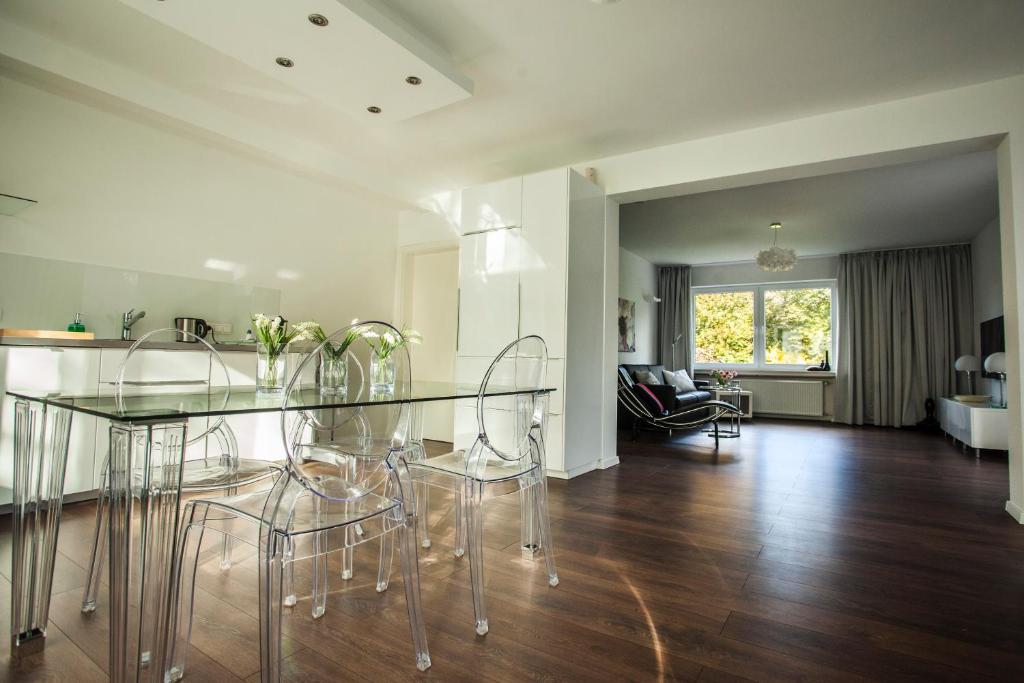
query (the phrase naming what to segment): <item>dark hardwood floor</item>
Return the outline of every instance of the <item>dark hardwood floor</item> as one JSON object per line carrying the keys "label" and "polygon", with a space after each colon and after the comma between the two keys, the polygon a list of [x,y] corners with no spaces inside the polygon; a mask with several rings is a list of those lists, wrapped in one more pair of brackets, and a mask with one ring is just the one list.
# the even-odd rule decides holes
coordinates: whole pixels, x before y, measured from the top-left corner
{"label": "dark hardwood floor", "polygon": [[[943,437],[907,431],[761,420],[744,426],[742,438],[724,442],[716,458],[705,435],[692,433],[669,441],[653,433],[620,442],[621,465],[564,482],[551,481],[550,506],[561,585],[548,588],[541,563],[526,562],[519,557],[517,497],[489,501],[486,531],[490,633],[482,639],[474,634],[467,562],[451,558],[451,503],[440,494],[432,497],[434,546],[421,554],[423,596],[433,667],[423,675],[414,669],[400,576],[383,596],[374,592],[375,546],[356,552],[356,578],[345,585],[335,572],[325,618],[309,618],[309,563],[296,566],[299,602],[286,621],[288,678],[305,681],[438,679],[442,680],[831,681],[1024,681],[1024,530],[1003,511],[1007,490],[1006,453],[963,454]],[[11,680],[106,680],[106,593],[95,615],[78,612],[93,513],[91,504],[68,505],[61,535],[47,650],[17,664],[9,663],[7,638],[0,639],[0,678]],[[202,575],[188,679],[200,681],[258,680],[256,568],[251,549],[238,549],[235,567],[220,573],[213,541]],[[10,597],[10,536],[0,536],[0,623],[7,629]]]}

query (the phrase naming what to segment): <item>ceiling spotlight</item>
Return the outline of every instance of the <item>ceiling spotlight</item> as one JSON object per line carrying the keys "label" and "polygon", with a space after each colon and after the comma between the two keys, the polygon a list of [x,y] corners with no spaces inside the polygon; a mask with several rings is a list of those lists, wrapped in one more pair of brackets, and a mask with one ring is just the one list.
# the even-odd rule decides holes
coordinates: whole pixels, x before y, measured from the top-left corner
{"label": "ceiling spotlight", "polygon": [[378,114],[382,112],[381,108],[377,106],[370,106],[366,108],[368,112],[374,114]]}
{"label": "ceiling spotlight", "polygon": [[275,60],[278,65],[286,68],[290,68],[294,66],[294,62],[292,59],[285,57],[279,57]]}
{"label": "ceiling spotlight", "polygon": [[327,18],[321,14],[315,13],[309,15],[308,18],[309,21],[316,26],[321,27],[327,26],[329,22]]}
{"label": "ceiling spotlight", "polygon": [[408,76],[405,80],[407,84],[414,85],[419,85],[422,83],[422,79],[417,76]]}

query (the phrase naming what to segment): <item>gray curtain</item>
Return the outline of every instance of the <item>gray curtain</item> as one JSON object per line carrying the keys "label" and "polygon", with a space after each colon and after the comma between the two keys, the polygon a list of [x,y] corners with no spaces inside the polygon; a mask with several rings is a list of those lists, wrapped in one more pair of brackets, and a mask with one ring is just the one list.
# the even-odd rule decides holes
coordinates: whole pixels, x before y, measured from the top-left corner
{"label": "gray curtain", "polygon": [[836,419],[850,424],[869,424],[899,427],[913,425],[925,417],[925,399],[947,396],[956,392],[955,360],[961,354],[973,352],[973,323],[971,255],[969,245],[846,254],[840,256],[838,283],[839,323],[836,404]]}
{"label": "gray curtain", "polygon": [[[691,269],[689,265],[658,267],[658,297],[662,300],[658,306],[658,357],[661,364],[670,370],[685,369],[692,377],[692,370],[690,354],[690,303]],[[675,340],[675,362],[673,365],[673,344]]]}

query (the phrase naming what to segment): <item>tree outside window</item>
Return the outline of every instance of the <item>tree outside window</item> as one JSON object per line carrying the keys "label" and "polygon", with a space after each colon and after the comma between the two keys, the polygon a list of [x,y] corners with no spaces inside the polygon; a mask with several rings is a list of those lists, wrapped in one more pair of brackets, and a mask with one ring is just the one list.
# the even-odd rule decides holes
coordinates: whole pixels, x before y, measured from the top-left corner
{"label": "tree outside window", "polygon": [[695,298],[695,338],[696,342],[695,359],[697,363],[750,364],[754,362],[754,294],[751,290],[698,294]]}

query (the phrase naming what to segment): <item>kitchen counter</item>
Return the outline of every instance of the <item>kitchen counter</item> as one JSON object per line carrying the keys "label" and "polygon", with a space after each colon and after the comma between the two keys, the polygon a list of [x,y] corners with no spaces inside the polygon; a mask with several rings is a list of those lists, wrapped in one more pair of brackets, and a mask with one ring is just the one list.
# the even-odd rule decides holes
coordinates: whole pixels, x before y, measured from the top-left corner
{"label": "kitchen counter", "polygon": [[[93,348],[128,349],[135,341],[124,341],[120,339],[57,339],[39,338],[5,337],[0,336],[0,346],[56,347],[69,348]],[[198,342],[157,342],[144,343],[144,348],[150,348],[168,350],[197,350],[202,348]],[[256,343],[210,343],[218,351],[230,352],[241,351],[255,351]]]}

